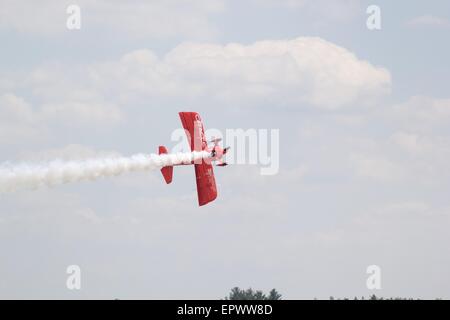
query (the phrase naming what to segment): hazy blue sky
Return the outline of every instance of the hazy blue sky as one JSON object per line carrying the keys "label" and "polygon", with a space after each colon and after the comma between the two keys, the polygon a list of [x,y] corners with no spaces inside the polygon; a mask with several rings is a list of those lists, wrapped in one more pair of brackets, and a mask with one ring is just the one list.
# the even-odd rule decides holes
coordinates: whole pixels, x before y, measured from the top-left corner
{"label": "hazy blue sky", "polygon": [[[222,298],[234,286],[267,290],[275,287],[287,298],[319,298],[370,295],[450,298],[450,197],[450,93],[450,3],[446,1],[263,0],[237,1],[211,0],[128,1],[24,1],[0,0],[0,163],[98,157],[110,154],[154,153],[160,143],[171,147],[170,134],[179,127],[178,110],[199,110],[208,129],[280,129],[280,173],[262,177],[258,165],[233,165],[215,170],[219,191],[218,201],[199,209],[196,204],[195,183],[192,167],[175,168],[173,185],[166,187],[159,172],[138,173],[117,178],[60,186],[55,188],[0,194],[0,298]],[[66,288],[66,266],[78,264],[82,271],[82,290],[72,292]],[[375,264],[382,268],[382,289],[374,292],[366,289],[366,267]],[[373,3],[381,8],[381,30],[371,31],[366,26],[366,8]],[[66,29],[67,7],[72,3],[81,7],[81,30]]]}

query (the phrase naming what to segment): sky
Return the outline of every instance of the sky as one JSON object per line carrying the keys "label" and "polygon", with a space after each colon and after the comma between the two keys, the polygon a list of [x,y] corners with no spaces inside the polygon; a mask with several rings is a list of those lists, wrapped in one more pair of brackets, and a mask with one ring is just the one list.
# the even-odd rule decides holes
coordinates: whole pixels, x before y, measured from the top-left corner
{"label": "sky", "polygon": [[[234,287],[268,290],[275,288],[287,299],[303,299],[376,295],[422,298],[450,298],[450,256],[448,252],[450,217],[450,92],[450,5],[449,1],[263,0],[231,1],[217,0],[121,1],[91,0],[67,1],[0,0],[0,163],[33,163],[56,159],[69,160],[155,152],[161,143],[173,149],[172,133],[180,127],[178,111],[199,111],[207,128],[224,132],[231,129],[279,131],[279,170],[271,175],[261,175],[263,164],[232,164],[215,170],[219,193],[218,200],[204,207],[197,207],[194,175],[192,167],[175,168],[173,185],[166,186],[160,173],[154,171],[46,188],[0,194],[0,298],[75,299],[221,299]],[[81,290],[69,290],[66,285],[69,265],[79,265],[81,272]],[[381,289],[372,290],[367,287],[367,266],[376,265],[381,269]],[[68,6],[75,4],[80,8],[81,29],[67,29]],[[369,4],[380,7],[381,30],[370,30],[367,26]]]}

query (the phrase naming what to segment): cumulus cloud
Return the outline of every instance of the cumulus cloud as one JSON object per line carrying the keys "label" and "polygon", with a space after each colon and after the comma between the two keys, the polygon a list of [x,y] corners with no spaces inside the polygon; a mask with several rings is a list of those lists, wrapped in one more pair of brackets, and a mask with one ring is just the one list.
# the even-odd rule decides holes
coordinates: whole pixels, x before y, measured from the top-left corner
{"label": "cumulus cloud", "polygon": [[376,100],[389,92],[391,83],[390,72],[384,68],[373,66],[369,62],[358,59],[353,53],[332,43],[319,38],[302,37],[293,40],[261,41],[248,45],[233,43],[225,45],[194,43],[185,43],[178,46],[161,58],[149,50],[139,50],[126,54],[121,60],[92,67],[90,74],[96,85],[112,92],[111,86],[117,85],[131,93],[145,95],[195,97],[212,97],[222,101],[258,102],[271,101],[280,104],[309,104],[320,108],[335,109],[353,104]]}
{"label": "cumulus cloud", "polygon": [[248,45],[233,43],[225,45],[206,43],[186,43],[179,45],[161,57],[149,49],[136,50],[126,54],[117,60],[88,64],[64,65],[57,63],[47,63],[36,68],[27,75],[15,80],[14,89],[24,91],[34,107],[33,111],[22,103],[14,112],[22,112],[22,124],[31,121],[45,125],[50,123],[67,126],[110,126],[120,123],[127,115],[126,106],[147,104],[155,99],[196,100],[196,105],[216,103],[239,106],[256,106],[269,103],[275,106],[286,105],[294,108],[315,107],[325,109],[337,109],[354,105],[365,105],[376,102],[390,91],[391,79],[389,71],[359,59],[351,51],[319,38],[302,37],[297,39],[260,41]]}

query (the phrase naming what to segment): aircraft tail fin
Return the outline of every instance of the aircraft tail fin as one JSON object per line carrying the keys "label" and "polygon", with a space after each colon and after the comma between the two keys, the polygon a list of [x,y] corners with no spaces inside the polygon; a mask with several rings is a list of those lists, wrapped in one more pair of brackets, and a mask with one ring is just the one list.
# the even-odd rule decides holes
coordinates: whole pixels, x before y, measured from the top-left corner
{"label": "aircraft tail fin", "polygon": [[[166,166],[161,169],[161,172],[167,184],[169,184],[172,182],[173,174],[173,166]],[[159,150],[158,154],[166,154],[168,153],[166,147],[162,146],[159,146]]]}

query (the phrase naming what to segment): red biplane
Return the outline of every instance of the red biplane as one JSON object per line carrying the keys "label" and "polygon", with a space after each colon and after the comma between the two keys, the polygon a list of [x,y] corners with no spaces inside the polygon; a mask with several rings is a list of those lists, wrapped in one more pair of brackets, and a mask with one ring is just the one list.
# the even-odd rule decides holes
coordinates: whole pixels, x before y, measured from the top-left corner
{"label": "red biplane", "polygon": [[[187,136],[192,151],[204,151],[209,152],[209,156],[200,160],[194,161],[186,165],[194,165],[195,169],[197,189],[199,207],[215,200],[217,196],[217,191],[212,164],[214,161],[217,166],[225,166],[228,164],[222,161],[222,157],[226,154],[229,148],[222,149],[218,144],[222,139],[213,139],[209,142],[214,144],[210,147],[206,139],[202,121],[198,113],[194,112],[180,112],[179,115]],[[162,174],[167,184],[172,183],[173,171],[173,166],[166,166],[161,169]],[[167,154],[167,149],[163,146],[159,146],[159,154]]]}

